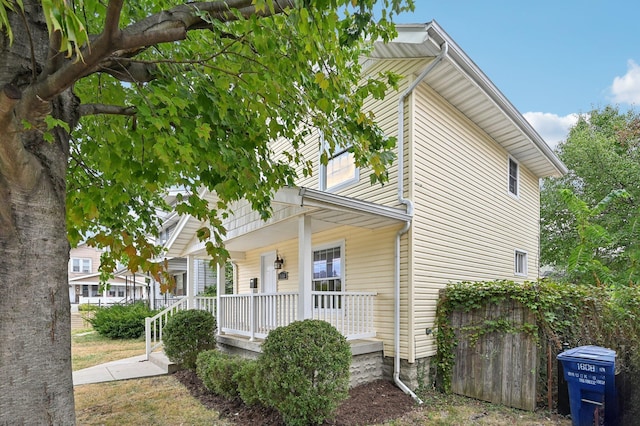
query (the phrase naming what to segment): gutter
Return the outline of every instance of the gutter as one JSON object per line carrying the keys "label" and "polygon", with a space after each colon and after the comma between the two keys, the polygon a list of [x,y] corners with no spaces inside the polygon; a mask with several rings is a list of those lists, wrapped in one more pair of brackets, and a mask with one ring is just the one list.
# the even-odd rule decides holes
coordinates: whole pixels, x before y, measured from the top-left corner
{"label": "gutter", "polygon": [[394,371],[393,375],[394,383],[404,392],[412,397],[419,404],[424,403],[400,378],[400,248],[402,235],[406,233],[411,226],[414,207],[413,203],[410,199],[404,198],[404,101],[415,89],[430,72],[448,55],[448,45],[446,41],[442,45],[442,50],[434,60],[428,65],[399,98],[398,109],[398,136],[397,140],[398,150],[398,199],[400,203],[406,205],[406,209],[407,213],[410,217],[405,223],[404,227],[396,233],[395,250],[395,296],[394,317],[395,321],[394,340]]}

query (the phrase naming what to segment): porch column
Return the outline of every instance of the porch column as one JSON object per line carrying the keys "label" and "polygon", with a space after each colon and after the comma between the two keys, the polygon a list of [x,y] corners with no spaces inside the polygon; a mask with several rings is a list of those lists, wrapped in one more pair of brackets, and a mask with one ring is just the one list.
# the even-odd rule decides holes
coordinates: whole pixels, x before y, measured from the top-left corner
{"label": "porch column", "polygon": [[194,287],[196,284],[194,280],[194,259],[192,255],[187,255],[187,262],[186,281],[183,285],[186,289],[187,305],[187,309],[195,309],[194,291]]}
{"label": "porch column", "polygon": [[311,217],[307,215],[303,215],[299,218],[298,227],[298,239],[299,251],[298,255],[299,261],[299,279],[298,320],[308,319],[312,317],[312,305],[311,288],[313,268],[312,267],[312,253],[311,230]]}
{"label": "porch column", "polygon": [[216,314],[217,334],[219,335],[223,334],[221,330],[222,330],[222,321],[223,315],[222,311],[223,307],[222,300],[221,296],[225,294],[225,265],[220,265],[220,263],[216,263],[216,282],[217,288],[216,295]]}

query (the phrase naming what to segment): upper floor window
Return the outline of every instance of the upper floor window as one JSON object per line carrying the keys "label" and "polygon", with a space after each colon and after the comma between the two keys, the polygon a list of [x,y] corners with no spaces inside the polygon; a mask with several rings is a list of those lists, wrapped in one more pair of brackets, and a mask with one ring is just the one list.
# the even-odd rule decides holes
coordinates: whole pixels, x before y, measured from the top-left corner
{"label": "upper floor window", "polygon": [[72,258],[71,261],[71,271],[74,272],[91,273],[91,259],[85,258]]}
{"label": "upper floor window", "polygon": [[519,250],[515,250],[514,265],[514,274],[518,276],[527,276],[528,271],[527,264],[527,253],[523,251]]}
{"label": "upper floor window", "polygon": [[[335,190],[359,181],[359,168],[356,166],[354,154],[350,152],[351,144],[340,146],[336,146],[329,158],[326,166],[321,164],[320,177],[322,190]],[[326,149],[325,143],[323,142],[322,150]]]}
{"label": "upper floor window", "polygon": [[519,165],[513,158],[509,157],[508,164],[508,189],[510,194],[517,197],[519,196]]}

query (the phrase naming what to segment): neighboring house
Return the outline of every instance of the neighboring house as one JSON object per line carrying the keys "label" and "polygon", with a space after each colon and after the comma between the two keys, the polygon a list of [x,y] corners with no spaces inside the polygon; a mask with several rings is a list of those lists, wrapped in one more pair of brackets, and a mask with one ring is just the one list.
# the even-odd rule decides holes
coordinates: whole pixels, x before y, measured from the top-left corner
{"label": "neighboring house", "polygon": [[71,304],[82,304],[87,303],[92,304],[107,305],[148,298],[146,281],[144,276],[136,275],[126,272],[117,273],[108,283],[108,288],[100,292],[100,274],[98,270],[100,263],[101,250],[84,244],[70,250],[69,271],[69,292]]}
{"label": "neighboring house", "polygon": [[[159,283],[152,281],[150,293],[153,305],[157,308],[168,306],[183,297],[187,294],[186,286],[187,280],[187,259],[183,257],[176,257],[168,259],[168,272],[171,275],[176,285],[169,291],[162,293]],[[194,285],[194,294],[201,294],[207,287],[216,286],[216,272],[211,268],[209,259],[196,259],[194,262],[191,281]],[[162,220],[162,226],[155,244],[161,246],[166,246],[173,236],[181,217],[174,211],[167,213],[158,212]],[[185,192],[182,188],[175,187],[170,189],[165,196],[165,200],[169,206],[174,207],[176,203],[176,196]]]}
{"label": "neighboring house", "polygon": [[[275,327],[298,319],[317,318],[331,322],[353,342],[353,353],[363,361],[351,370],[358,380],[370,380],[363,375],[392,375],[401,388],[417,386],[418,373],[437,352],[433,330],[439,290],[450,282],[503,279],[519,281],[538,279],[539,225],[539,178],[566,174],[566,168],[525,119],[437,23],[398,26],[398,38],[387,44],[377,43],[366,63],[366,74],[389,69],[404,76],[398,92],[390,92],[384,100],[368,103],[387,134],[398,137],[398,158],[389,171],[390,181],[384,186],[371,186],[368,169],[357,169],[348,151],[336,152],[325,167],[319,164],[321,136],[315,133],[303,148],[305,158],[314,160],[314,176],[299,179],[297,188],[284,188],[274,195],[273,217],[264,223],[245,201],[233,206],[234,214],[224,221],[227,231],[225,243],[234,267],[234,295],[224,295],[218,287],[218,342],[231,351],[259,351],[259,342]],[[186,259],[185,283],[194,283],[196,260],[206,258],[204,246],[194,234],[201,225],[195,218],[180,217],[166,242],[167,257]],[[198,306],[194,284],[185,286],[189,306]]]}

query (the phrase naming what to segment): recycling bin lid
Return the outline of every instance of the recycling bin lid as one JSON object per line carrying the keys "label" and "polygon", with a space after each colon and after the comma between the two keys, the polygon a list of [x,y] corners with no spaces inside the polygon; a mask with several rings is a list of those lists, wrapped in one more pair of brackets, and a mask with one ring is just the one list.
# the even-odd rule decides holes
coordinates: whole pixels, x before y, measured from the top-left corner
{"label": "recycling bin lid", "polygon": [[559,354],[557,357],[560,361],[567,360],[588,360],[590,361],[611,364],[615,362],[616,355],[616,351],[602,347],[589,345],[587,346],[582,346],[570,349]]}

